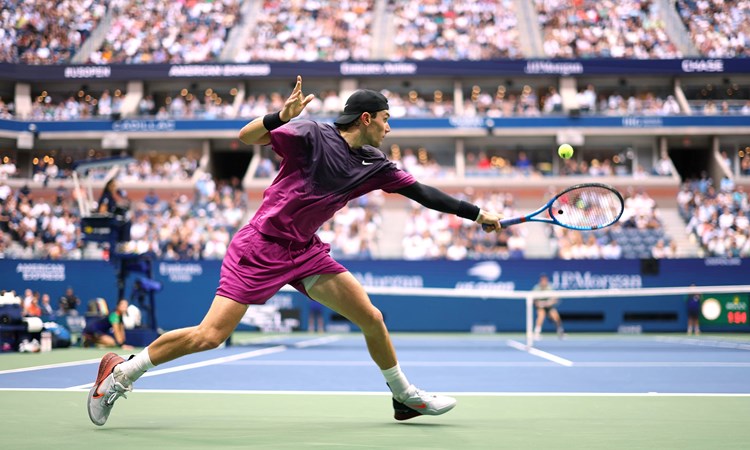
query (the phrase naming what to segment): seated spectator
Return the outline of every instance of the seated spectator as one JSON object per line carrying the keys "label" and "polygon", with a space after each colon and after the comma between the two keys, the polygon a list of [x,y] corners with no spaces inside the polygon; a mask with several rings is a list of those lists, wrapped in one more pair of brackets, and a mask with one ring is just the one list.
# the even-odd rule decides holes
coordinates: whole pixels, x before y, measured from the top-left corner
{"label": "seated spectator", "polygon": [[610,239],[601,249],[601,255],[602,259],[620,259],[622,256],[622,248],[615,239]]}
{"label": "seated spectator", "polygon": [[15,177],[17,174],[17,168],[15,163],[13,159],[5,155],[0,163],[0,181],[5,180],[9,178]]}
{"label": "seated spectator", "polygon": [[58,303],[58,314],[61,316],[78,316],[78,307],[81,302],[79,297],[75,295],[73,287],[67,287],[65,293],[59,300]]}
{"label": "seated spectator", "polygon": [[125,193],[118,187],[116,178],[111,178],[105,185],[102,191],[98,204],[97,210],[99,213],[120,214],[129,208],[130,204],[130,200],[124,195]]}
{"label": "seated spectator", "polygon": [[42,317],[42,310],[39,303],[39,299],[40,297],[39,292],[34,292],[30,298],[24,298],[23,305],[22,315],[26,317]]}
{"label": "seated spectator", "polygon": [[49,294],[43,293],[41,299],[41,303],[39,304],[40,312],[41,312],[40,316],[44,322],[55,321],[57,317],[56,311],[52,307]]}
{"label": "seated spectator", "polygon": [[664,239],[659,239],[656,243],[651,249],[651,258],[658,259],[673,258],[676,256],[674,250],[671,246],[667,246]]}

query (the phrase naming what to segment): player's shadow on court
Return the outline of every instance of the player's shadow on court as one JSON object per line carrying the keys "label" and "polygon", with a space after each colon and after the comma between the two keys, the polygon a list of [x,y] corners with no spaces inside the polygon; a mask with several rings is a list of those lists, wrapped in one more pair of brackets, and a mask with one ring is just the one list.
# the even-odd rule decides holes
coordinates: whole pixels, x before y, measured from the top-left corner
{"label": "player's shadow on court", "polygon": [[429,427],[440,428],[458,427],[459,425],[451,423],[442,423],[422,422],[404,421],[399,422],[392,422],[387,425],[392,426],[405,426],[420,427],[424,427],[431,428]]}

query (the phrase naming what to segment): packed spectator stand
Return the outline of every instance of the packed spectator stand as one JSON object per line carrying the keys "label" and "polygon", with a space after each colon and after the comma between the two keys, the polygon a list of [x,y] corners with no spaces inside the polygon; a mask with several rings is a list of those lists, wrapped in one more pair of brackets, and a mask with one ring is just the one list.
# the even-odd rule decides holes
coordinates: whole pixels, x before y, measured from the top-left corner
{"label": "packed spectator stand", "polygon": [[[84,59],[94,64],[129,63],[188,63],[214,61],[336,61],[359,60],[474,60],[529,57],[574,58],[608,57],[619,58],[674,58],[684,56],[666,24],[666,13],[676,13],[683,21],[684,31],[700,54],[710,58],[748,56],[747,4],[740,0],[714,1],[681,0],[674,2],[639,0],[616,1],[570,0],[534,0],[529,11],[517,10],[519,4],[510,0],[399,2],[388,0],[353,0],[339,1],[249,0],[197,1],[169,3],[156,2],[73,0],[57,3],[48,1],[25,3],[3,0],[1,7],[0,62],[35,64],[69,63],[89,38],[96,40]],[[519,37],[525,32],[542,34],[540,48],[524,50]],[[102,37],[91,38],[101,24]],[[521,17],[536,18],[536,23],[528,24]],[[673,7],[674,11],[663,11],[664,4]]]}
{"label": "packed spectator stand", "polygon": [[585,0],[572,2],[564,0],[535,0],[540,25],[544,34],[544,52],[547,57],[562,58],[581,58],[602,57],[625,58],[674,58],[682,56],[665,31],[658,9],[658,2],[646,0],[607,0],[603,1]]}
{"label": "packed spectator stand", "polygon": [[[119,64],[282,61],[439,60],[457,61],[531,57],[616,58],[650,59],[683,56],[666,26],[661,2],[641,0],[595,2],[591,1],[536,0],[524,9],[511,0],[399,2],[380,0],[323,1],[263,0],[192,1],[169,4],[154,2],[69,0],[61,4],[1,2],[0,62],[31,64],[70,63],[77,56],[92,64]],[[633,83],[619,78],[577,79],[577,85],[564,91],[557,78],[494,79],[463,79],[459,88],[449,79],[414,84],[363,79],[360,86],[382,90],[389,97],[391,118],[532,118],[570,115],[621,117],[631,116],[750,115],[750,94],[745,84],[718,78],[676,85],[670,81]],[[21,114],[12,92],[0,91],[0,118],[39,121],[114,120],[122,118],[225,120],[253,118],[281,108],[287,92],[281,83],[182,82],[146,85],[143,92],[129,92],[128,83],[32,83],[31,106]],[[150,250],[165,258],[219,258],[239,218],[252,214],[252,202],[240,189],[243,182],[215,181],[198,168],[198,156],[179,154],[148,161],[141,149],[133,150],[140,162],[122,171],[122,180],[133,185],[145,180],[162,199],[154,206],[135,202],[133,251]],[[665,151],[651,161],[624,145],[587,144],[586,153],[564,162],[547,149],[520,147],[501,140],[491,143],[469,142],[460,157],[428,140],[424,145],[395,138],[386,143],[392,158],[421,180],[465,180],[469,183],[494,179],[535,180],[551,177],[625,177],[627,185],[638,185],[630,180],[668,179],[679,176]],[[75,201],[21,199],[21,187],[0,186],[3,197],[3,226],[13,224],[12,239],[2,242],[5,254],[51,258],[86,257],[77,229],[52,241],[47,234],[76,227]],[[468,227],[427,212],[407,222],[400,256],[404,258],[523,258],[526,244],[523,229],[511,228],[491,242]],[[635,214],[610,231],[582,236],[563,232],[552,237],[558,258],[594,257],[653,258],[675,256],[674,243],[655,214],[648,221]],[[746,1],[679,1],[675,7],[700,54],[709,57],[747,56]],[[320,230],[338,257],[377,257],[385,254],[377,228],[385,221],[382,199],[374,198],[353,204]],[[106,151],[61,148],[57,154],[36,148],[30,167],[14,167],[17,151],[0,149],[0,178],[25,179],[49,188],[70,178],[69,166],[76,160],[108,156]],[[335,80],[322,86],[304,116],[327,121],[338,113],[347,90]],[[264,149],[248,178],[268,183],[275,174],[278,159]],[[731,176],[750,176],[750,156],[742,152],[731,169]],[[543,39],[537,48],[527,48],[519,37],[530,31],[528,19]],[[169,181],[186,182],[195,193],[163,196]],[[706,244],[696,232],[707,254],[723,254],[729,245]],[[59,221],[50,233],[47,210]],[[61,33],[60,23],[72,24],[73,33]],[[179,216],[186,221],[182,228],[171,227]],[[94,47],[79,55],[89,38]],[[510,195],[483,190],[480,195]]]}

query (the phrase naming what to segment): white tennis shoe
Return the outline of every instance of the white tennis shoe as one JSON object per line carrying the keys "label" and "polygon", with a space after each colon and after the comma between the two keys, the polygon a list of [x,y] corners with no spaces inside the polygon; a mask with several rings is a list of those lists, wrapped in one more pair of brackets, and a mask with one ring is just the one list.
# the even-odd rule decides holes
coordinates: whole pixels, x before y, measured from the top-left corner
{"label": "white tennis shoe", "polygon": [[125,393],[133,390],[131,385],[127,385],[115,380],[114,369],[118,364],[125,362],[123,358],[111,352],[104,355],[100,363],[97,378],[88,395],[87,407],[90,420],[96,425],[101,426],[105,424],[116,400],[120,397],[126,397]]}
{"label": "white tennis shoe", "polygon": [[393,398],[394,418],[400,421],[407,420],[422,415],[440,415],[449,411],[455,407],[457,400],[451,397],[432,394],[426,392],[418,389],[412,384],[403,395]]}

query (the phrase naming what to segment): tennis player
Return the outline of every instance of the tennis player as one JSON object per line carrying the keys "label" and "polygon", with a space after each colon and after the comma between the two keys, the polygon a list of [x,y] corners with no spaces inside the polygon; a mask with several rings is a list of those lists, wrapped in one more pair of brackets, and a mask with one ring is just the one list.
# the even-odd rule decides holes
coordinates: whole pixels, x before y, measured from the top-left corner
{"label": "tennis player", "polygon": [[[541,340],[541,330],[545,319],[548,315],[556,325],[558,337],[562,338],[565,336],[562,321],[557,308],[559,302],[559,298],[537,298],[534,302],[537,312],[537,316],[534,331],[534,340]],[[553,289],[549,282],[548,274],[542,273],[539,278],[539,282],[533,287],[533,291],[549,291]]]}
{"label": "tennis player", "polygon": [[381,312],[374,307],[364,289],[349,271],[330,256],[328,245],[321,242],[315,231],[351,200],[376,189],[401,194],[430,208],[490,226],[489,232],[499,230],[499,215],[452,197],[435,188],[419,183],[409,174],[397,168],[378,148],[390,130],[387,99],[380,93],[368,90],[355,91],[348,99],[343,113],[333,125],[306,120],[294,120],[315,96],[303,94],[301,77],[297,77],[296,85],[282,110],[251,121],[238,134],[244,144],[270,145],[283,159],[278,176],[264,193],[263,202],[250,222],[234,235],[222,265],[219,286],[210,308],[200,325],[167,332],[127,361],[112,352],[105,355],[100,363],[98,375],[88,397],[88,410],[91,421],[100,426],[106,422],[115,401],[133,388],[133,384],[146,370],[188,354],[216,348],[230,336],[250,304],[263,304],[286,284],[344,316],[362,329],[371,358],[380,369],[392,393],[395,420],[405,420],[421,415],[440,415],[452,409],[457,401],[450,397],[431,394],[412,386],[400,367]]}

